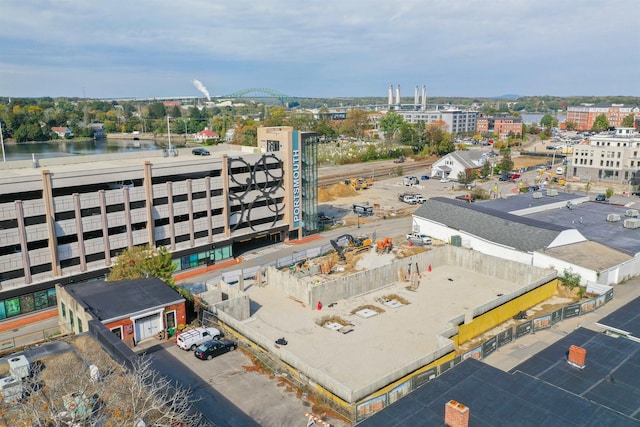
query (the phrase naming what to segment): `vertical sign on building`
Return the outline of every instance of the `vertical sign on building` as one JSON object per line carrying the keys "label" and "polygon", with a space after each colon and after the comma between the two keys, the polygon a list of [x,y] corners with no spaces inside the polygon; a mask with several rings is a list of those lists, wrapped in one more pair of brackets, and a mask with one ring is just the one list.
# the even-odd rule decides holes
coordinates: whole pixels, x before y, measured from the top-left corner
{"label": "vertical sign on building", "polygon": [[298,228],[301,223],[302,214],[301,205],[301,155],[300,151],[301,147],[300,137],[298,131],[293,131],[292,136],[292,178],[293,200],[293,224],[294,228]]}

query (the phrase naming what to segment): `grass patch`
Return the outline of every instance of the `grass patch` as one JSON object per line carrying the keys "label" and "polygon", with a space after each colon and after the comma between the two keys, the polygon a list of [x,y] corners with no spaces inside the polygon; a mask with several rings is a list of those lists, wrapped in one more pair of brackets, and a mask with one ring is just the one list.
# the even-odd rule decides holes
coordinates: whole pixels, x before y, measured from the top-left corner
{"label": "grass patch", "polygon": [[335,316],[326,316],[319,319],[316,322],[318,325],[324,327],[326,324],[331,323],[335,323],[339,324],[343,326],[347,326],[351,324],[347,321],[338,316],[333,315]]}
{"label": "grass patch", "polygon": [[364,306],[360,306],[351,311],[351,314],[355,314],[360,311],[363,310],[367,309],[372,310],[378,313],[379,314],[384,313],[385,309],[384,311],[383,309],[373,305],[362,305]]}
{"label": "grass patch", "polygon": [[407,305],[411,303],[406,299],[396,294],[388,294],[390,295],[385,295],[381,297],[381,301],[384,302],[388,301],[395,300],[399,302],[404,305]]}

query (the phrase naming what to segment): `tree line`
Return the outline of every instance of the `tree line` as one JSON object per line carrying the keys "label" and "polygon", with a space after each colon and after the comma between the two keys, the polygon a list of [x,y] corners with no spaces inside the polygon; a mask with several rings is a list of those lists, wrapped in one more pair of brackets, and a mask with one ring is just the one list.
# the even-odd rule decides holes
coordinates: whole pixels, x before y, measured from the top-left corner
{"label": "tree line", "polygon": [[[163,135],[170,131],[174,134],[194,134],[208,128],[215,132],[223,139],[228,130],[234,129],[233,143],[243,145],[255,145],[258,126],[291,126],[302,131],[313,131],[326,138],[349,137],[364,138],[374,126],[369,119],[370,111],[364,108],[353,108],[347,111],[344,120],[333,120],[328,110],[336,104],[367,105],[385,105],[385,98],[362,98],[300,99],[293,109],[245,100],[243,104],[218,107],[199,104],[184,106],[173,105],[168,106],[161,102],[87,100],[78,98],[0,98],[0,120],[3,137],[17,142],[44,141],[60,138],[50,130],[55,127],[68,127],[77,138],[93,138],[92,123],[101,123],[107,133],[127,133],[136,132]],[[516,99],[433,98],[429,100],[442,105],[453,105],[474,108],[487,115],[506,113],[517,115],[523,112],[550,112],[566,111],[566,107],[584,102],[618,102],[628,104],[640,104],[640,98],[628,97],[611,97],[607,98],[579,97],[566,98],[548,97],[524,97]],[[450,146],[444,126],[403,123],[394,115],[385,119],[384,132],[419,152],[426,147],[432,154],[448,152]],[[318,114],[313,114],[305,109],[319,108]]]}

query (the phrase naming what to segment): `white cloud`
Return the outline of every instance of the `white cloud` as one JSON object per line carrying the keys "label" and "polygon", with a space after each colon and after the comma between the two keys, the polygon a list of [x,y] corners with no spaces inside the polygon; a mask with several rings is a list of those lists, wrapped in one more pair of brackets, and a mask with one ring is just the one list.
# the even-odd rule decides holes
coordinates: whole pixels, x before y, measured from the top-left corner
{"label": "white cloud", "polygon": [[[228,92],[266,82],[284,85],[275,89],[286,92],[290,86],[320,97],[323,90],[332,91],[326,96],[386,94],[386,85],[405,77],[407,88],[428,81],[438,85],[430,89],[432,93],[463,95],[461,89],[469,91],[468,96],[487,96],[509,92],[532,93],[536,91],[560,93],[604,94],[621,86],[630,95],[640,95],[640,90],[630,75],[640,69],[636,53],[640,45],[637,27],[640,5],[637,0],[575,0],[555,1],[495,0],[454,2],[442,0],[301,1],[297,0],[226,1],[190,0],[179,1],[151,0],[96,2],[73,0],[6,0],[0,18],[0,45],[6,70],[19,67],[24,73],[4,73],[0,81],[0,95],[18,96],[29,88],[47,85],[36,81],[40,68],[50,74],[61,69],[60,83],[71,66],[91,79],[93,75],[119,83],[134,96],[154,93],[135,93],[140,86],[151,92],[164,90],[170,76],[184,80],[184,88],[175,85],[173,91],[192,89],[191,81],[196,74],[206,84],[205,77],[223,79]],[[569,78],[573,73],[588,73],[588,61],[606,61],[593,69],[602,79],[599,88],[578,86],[583,82]],[[535,87],[530,83],[542,75],[553,76]],[[627,54],[625,67],[613,58]],[[148,76],[144,84],[137,80],[138,75]],[[483,88],[473,88],[473,81],[482,82]],[[628,83],[614,82],[629,77]],[[503,76],[492,82],[491,75]],[[349,92],[352,87],[364,92]]]}

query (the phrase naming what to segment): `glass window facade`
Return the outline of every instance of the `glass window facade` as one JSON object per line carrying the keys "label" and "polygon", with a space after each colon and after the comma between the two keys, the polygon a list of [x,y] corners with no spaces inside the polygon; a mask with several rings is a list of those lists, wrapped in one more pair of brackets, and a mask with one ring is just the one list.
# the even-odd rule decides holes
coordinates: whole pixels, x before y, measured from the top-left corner
{"label": "glass window facade", "polygon": [[229,245],[215,248],[194,254],[188,255],[171,260],[176,267],[176,272],[179,271],[197,267],[203,265],[210,265],[220,261],[232,258],[232,246]]}
{"label": "glass window facade", "polygon": [[304,132],[300,134],[302,150],[301,163],[302,161],[302,209],[303,235],[315,234],[319,231],[318,216],[318,166],[317,162],[318,156],[318,137],[316,133],[308,133]]}
{"label": "glass window facade", "polygon": [[26,294],[18,297],[2,300],[0,300],[0,319],[4,319],[22,314],[30,313],[34,311],[56,306],[57,302],[56,294],[55,289],[44,290]]}

